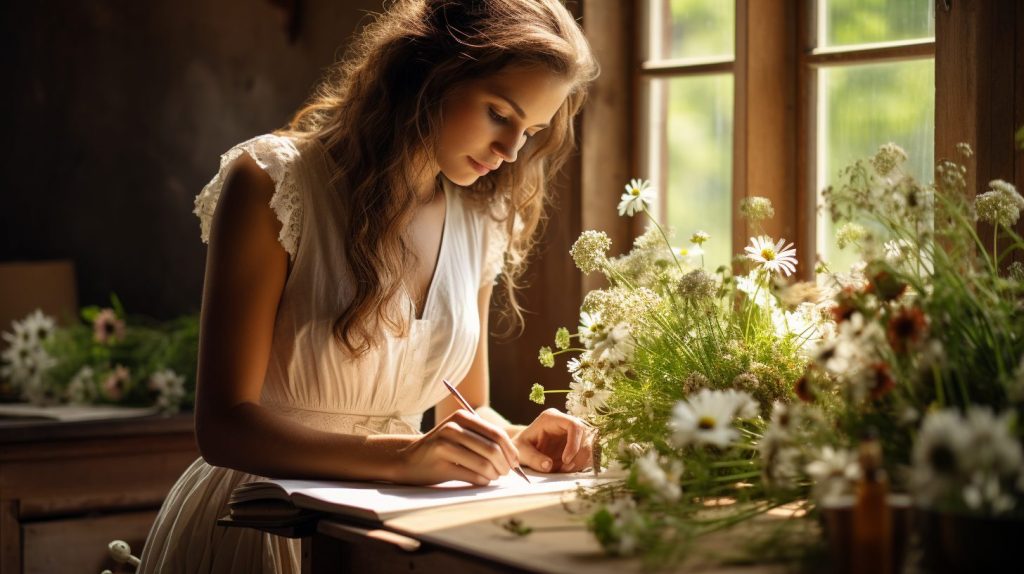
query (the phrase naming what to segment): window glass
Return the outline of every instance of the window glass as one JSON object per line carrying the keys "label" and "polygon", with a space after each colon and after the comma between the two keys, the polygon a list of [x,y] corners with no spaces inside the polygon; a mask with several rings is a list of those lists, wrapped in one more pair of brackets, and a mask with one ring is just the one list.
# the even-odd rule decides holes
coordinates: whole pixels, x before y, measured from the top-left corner
{"label": "window glass", "polygon": [[[836,183],[838,170],[861,158],[872,156],[881,145],[892,142],[901,146],[908,154],[907,171],[920,181],[929,183],[933,180],[934,132],[934,60],[929,59],[900,62],[828,68],[818,70],[818,161],[817,166],[818,190]],[[820,209],[818,216],[818,253],[835,271],[844,271],[856,260],[853,249],[839,250],[834,237],[835,230],[827,213]]]}
{"label": "window glass", "polygon": [[817,7],[818,47],[829,47],[922,39],[935,39],[935,0],[819,0]]}
{"label": "window glass", "polygon": [[645,0],[647,35],[646,58],[650,60],[673,59],[733,58],[734,53],[735,2],[719,0]]}
{"label": "window glass", "polygon": [[731,261],[731,228],[733,108],[733,78],[731,74],[716,74],[650,80],[647,84],[650,134],[646,146],[649,175],[658,187],[663,202],[658,218],[676,231],[676,246],[689,246],[688,240],[693,231],[702,230],[711,234],[711,240],[705,244],[704,268],[711,270]]}

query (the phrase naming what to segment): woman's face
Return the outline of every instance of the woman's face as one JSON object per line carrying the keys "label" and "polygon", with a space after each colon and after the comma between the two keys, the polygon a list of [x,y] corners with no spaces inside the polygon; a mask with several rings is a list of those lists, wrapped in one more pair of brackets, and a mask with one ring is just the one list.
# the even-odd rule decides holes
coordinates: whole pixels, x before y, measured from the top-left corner
{"label": "woman's face", "polygon": [[499,167],[505,162],[514,162],[520,149],[530,137],[547,128],[551,120],[568,95],[571,85],[569,81],[541,67],[510,66],[487,77],[468,82],[452,91],[443,106],[443,117],[438,151],[436,155],[437,167],[449,179],[458,185],[467,186]]}

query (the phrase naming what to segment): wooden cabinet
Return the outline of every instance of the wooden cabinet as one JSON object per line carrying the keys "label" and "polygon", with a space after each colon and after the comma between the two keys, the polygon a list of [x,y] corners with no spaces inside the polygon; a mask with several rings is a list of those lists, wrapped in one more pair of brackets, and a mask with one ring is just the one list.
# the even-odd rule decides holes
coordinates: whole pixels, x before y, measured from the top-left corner
{"label": "wooden cabinet", "polygon": [[70,423],[0,420],[0,573],[99,572],[106,567],[116,570],[105,549],[111,539],[125,539],[138,556],[154,517],[174,481],[198,455],[194,438],[192,414],[174,416]]}

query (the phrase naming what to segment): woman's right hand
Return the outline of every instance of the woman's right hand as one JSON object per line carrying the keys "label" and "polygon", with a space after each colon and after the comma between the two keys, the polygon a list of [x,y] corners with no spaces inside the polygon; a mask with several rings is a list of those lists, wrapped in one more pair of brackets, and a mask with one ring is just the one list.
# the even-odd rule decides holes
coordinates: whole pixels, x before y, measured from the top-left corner
{"label": "woman's right hand", "polygon": [[464,409],[460,409],[453,413],[427,433],[418,437],[398,451],[398,465],[395,482],[420,485],[435,484],[451,480],[458,480],[483,486],[506,474],[519,463],[519,453],[507,433],[497,426]]}

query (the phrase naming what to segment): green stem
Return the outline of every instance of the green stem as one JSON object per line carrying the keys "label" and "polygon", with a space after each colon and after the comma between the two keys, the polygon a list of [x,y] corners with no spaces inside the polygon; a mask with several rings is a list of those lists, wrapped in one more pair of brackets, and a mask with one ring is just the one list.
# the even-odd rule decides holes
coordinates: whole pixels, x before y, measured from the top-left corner
{"label": "green stem", "polygon": [[655,218],[651,217],[650,220],[655,226],[658,230],[666,243],[671,254],[680,272],[684,272],[681,264],[666,234]]}

